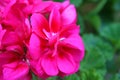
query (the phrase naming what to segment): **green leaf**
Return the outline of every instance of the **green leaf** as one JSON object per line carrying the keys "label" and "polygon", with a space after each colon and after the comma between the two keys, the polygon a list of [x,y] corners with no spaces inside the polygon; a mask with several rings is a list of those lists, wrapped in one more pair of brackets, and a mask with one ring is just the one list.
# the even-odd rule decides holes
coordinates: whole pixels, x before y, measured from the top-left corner
{"label": "green leaf", "polygon": [[51,77],[46,80],[57,80],[57,77]]}
{"label": "green leaf", "polygon": [[32,80],[38,80],[37,75],[36,77],[33,73],[32,75]]}
{"label": "green leaf", "polygon": [[88,22],[95,28],[95,30],[99,31],[101,24],[101,20],[99,16],[100,15],[88,15],[85,17]]}
{"label": "green leaf", "polygon": [[114,75],[113,74],[110,80],[120,80],[120,73]]}
{"label": "green leaf", "polygon": [[92,15],[99,13],[104,6],[106,4],[107,0],[99,0],[99,1],[95,8],[88,13]]}
{"label": "green leaf", "polygon": [[81,13],[78,13],[78,17],[77,24],[80,25],[80,33],[83,33],[84,32],[84,28],[85,28],[83,17],[79,14]]}
{"label": "green leaf", "polygon": [[83,37],[84,45],[85,43],[86,53],[83,61],[81,61],[81,65],[80,70],[82,72],[79,72],[83,75],[83,79],[81,76],[81,80],[104,80],[104,77],[107,71],[106,68],[106,62],[113,59],[114,53],[113,47],[110,45],[112,44],[110,44],[100,37],[98,36],[96,36],[92,34],[84,34]]}
{"label": "green leaf", "polygon": [[88,51],[87,52],[84,59],[81,63],[81,70],[94,69],[101,68],[105,67],[105,61],[104,57],[99,50],[95,49],[91,49]]}
{"label": "green leaf", "polygon": [[112,61],[109,61],[106,63],[107,67],[106,65],[107,69],[107,72],[111,74],[114,74],[118,72],[117,66],[114,60],[110,60]]}
{"label": "green leaf", "polygon": [[120,10],[120,0],[116,0],[114,4],[114,8],[117,12],[118,11]]}
{"label": "green leaf", "polygon": [[99,73],[100,72],[94,69],[89,69],[91,70],[82,71],[80,75],[80,80],[104,80],[104,76],[103,76]]}
{"label": "green leaf", "polygon": [[[101,38],[97,36],[95,36],[92,34],[85,34],[84,33],[83,38],[85,45],[86,51],[92,55],[92,54],[96,54],[99,55],[99,54],[105,57],[103,58],[106,60],[111,60],[113,58],[114,52],[113,48],[109,43],[105,41]],[[103,46],[103,44],[104,44],[104,45]],[[93,52],[92,53],[92,51],[93,51]],[[95,53],[95,51],[96,51],[96,52]]]}
{"label": "green leaf", "polygon": [[75,74],[65,77],[65,80],[80,80],[80,77],[76,74]]}
{"label": "green leaf", "polygon": [[100,31],[100,35],[106,39],[108,40],[114,45],[115,49],[120,49],[120,23],[112,23],[108,25],[107,26],[102,28]]}
{"label": "green leaf", "polygon": [[82,4],[83,0],[70,0],[70,2],[76,6],[77,7],[78,7]]}

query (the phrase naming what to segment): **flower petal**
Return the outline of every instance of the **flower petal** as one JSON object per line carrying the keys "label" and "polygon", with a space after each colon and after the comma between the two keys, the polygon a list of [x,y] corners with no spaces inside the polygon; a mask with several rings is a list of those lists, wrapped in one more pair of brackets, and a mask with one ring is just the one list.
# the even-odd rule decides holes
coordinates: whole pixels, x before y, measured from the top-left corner
{"label": "flower petal", "polygon": [[[29,75],[28,76],[29,72],[29,68],[27,64],[23,62],[12,62],[14,63],[7,64],[3,66],[3,75],[5,80],[9,80],[7,79],[12,80],[25,80],[25,77],[27,79]],[[29,78],[29,80],[30,80],[30,79]]]}
{"label": "flower petal", "polygon": [[66,25],[74,23],[76,23],[76,16],[77,18],[76,11],[74,5],[71,5],[67,7],[62,13],[62,16],[61,14],[63,24]]}
{"label": "flower petal", "polygon": [[66,54],[62,52],[61,52],[57,59],[57,64],[60,71],[67,74],[73,73],[76,67],[76,65],[71,55],[70,54]]}
{"label": "flower petal", "polygon": [[69,24],[71,25],[66,25],[62,27],[62,29],[60,33],[60,37],[66,37],[67,38],[71,35],[75,34],[79,34],[79,30],[80,30],[78,26],[75,24]]}
{"label": "flower petal", "polygon": [[41,45],[40,40],[34,33],[31,35],[31,36],[29,44],[29,53],[32,58],[36,60],[37,59],[40,57],[40,51],[41,53],[40,47],[40,43]]}
{"label": "flower petal", "polygon": [[17,34],[14,32],[6,31],[2,39],[2,43],[0,43],[4,46],[14,45],[22,43],[21,42],[21,41]]}
{"label": "flower petal", "polygon": [[50,15],[49,22],[50,28],[52,32],[58,32],[60,30],[61,24],[61,19],[59,10],[56,8],[54,8],[51,13]]}
{"label": "flower petal", "polygon": [[63,41],[60,43],[64,43],[62,44],[67,45],[74,49],[77,49],[81,51],[80,56],[81,54],[80,59],[82,60],[84,56],[85,48],[84,50],[84,45],[81,37],[77,34],[74,34],[72,35],[68,38],[67,38]]}
{"label": "flower petal", "polygon": [[73,47],[72,45],[69,45],[65,43],[59,43],[58,47],[59,45],[58,49],[59,48],[58,50],[62,50],[64,52],[62,53],[70,54],[73,58],[76,63],[79,63],[81,59],[82,54],[81,56],[81,50],[78,49]]}
{"label": "flower petal", "polygon": [[43,78],[48,78],[49,77],[42,68],[41,63],[41,59],[37,60],[39,61],[31,60],[30,59],[31,68],[35,75],[36,74],[38,77]]}
{"label": "flower petal", "polygon": [[58,74],[58,70],[57,66],[56,59],[49,56],[44,56],[41,61],[41,66],[42,64],[43,69],[46,73],[47,74],[51,76],[54,76]]}
{"label": "flower petal", "polygon": [[19,60],[18,56],[14,55],[16,54],[10,51],[7,51],[3,53],[0,53],[0,67],[5,64],[6,64],[15,60]]}
{"label": "flower petal", "polygon": [[48,23],[46,19],[43,15],[36,13],[34,13],[31,17],[31,23],[33,31],[42,38],[44,38],[45,40],[46,36],[43,31],[44,30],[48,32],[49,30]]}

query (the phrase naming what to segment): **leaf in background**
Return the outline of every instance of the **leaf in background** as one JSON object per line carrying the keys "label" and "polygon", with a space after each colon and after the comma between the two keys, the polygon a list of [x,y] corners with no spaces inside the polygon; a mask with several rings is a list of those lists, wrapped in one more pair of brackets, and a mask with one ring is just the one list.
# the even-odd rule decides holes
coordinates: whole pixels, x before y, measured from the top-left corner
{"label": "leaf in background", "polygon": [[93,15],[99,13],[104,6],[106,4],[107,0],[99,0],[98,5],[97,3],[96,7],[93,7],[95,8],[88,13]]}
{"label": "leaf in background", "polygon": [[107,64],[106,68],[107,66],[107,72],[111,74],[114,74],[118,72],[118,70],[114,60],[110,60],[112,61],[107,61],[106,66]]}
{"label": "leaf in background", "polygon": [[87,52],[84,59],[81,63],[81,69],[83,70],[92,69],[103,68],[105,65],[105,61],[104,57],[101,53],[100,51],[95,48],[93,49],[91,49],[88,51]]}
{"label": "leaf in background", "polygon": [[120,73],[114,75],[113,74],[110,80],[120,80]]}
{"label": "leaf in background", "polygon": [[70,0],[70,2],[76,6],[77,7],[78,7],[82,4],[83,0]]}
{"label": "leaf in background", "polygon": [[97,70],[93,69],[90,70],[82,71],[80,75],[80,80],[104,80],[104,76],[100,75],[100,74]]}
{"label": "leaf in background", "polygon": [[83,17],[79,14],[81,13],[78,13],[78,17],[77,24],[80,25],[80,33],[83,33],[84,32],[84,28],[85,28]]}
{"label": "leaf in background", "polygon": [[[105,41],[101,38],[97,36],[95,36],[92,34],[85,34],[84,33],[83,38],[85,45],[86,50],[91,56],[95,53],[96,55],[100,55],[99,54],[103,56],[104,56],[105,60],[109,60],[113,59],[114,52],[113,48],[109,43]],[[96,52],[93,51],[95,50]],[[92,50],[93,52],[91,52]]]}
{"label": "leaf in background", "polygon": [[115,74],[111,80],[120,80],[120,73],[116,73],[118,74]]}
{"label": "leaf in background", "polygon": [[114,20],[120,22],[120,0],[115,0],[113,8],[114,10]]}
{"label": "leaf in background", "polygon": [[71,75],[64,78],[66,79],[63,80],[80,80],[80,77],[76,74]]}
{"label": "leaf in background", "polygon": [[99,16],[100,15],[88,15],[84,18],[96,29],[94,30],[99,31],[101,24],[101,20]]}
{"label": "leaf in background", "polygon": [[[105,41],[101,38],[92,34],[85,34],[84,33],[83,38],[85,44],[86,52],[85,57],[83,61],[81,61],[81,66],[80,68],[81,74],[84,74],[84,78],[87,80],[104,80],[104,77],[106,73],[106,61],[112,60],[113,59],[114,51],[112,47],[109,43]],[[84,80],[83,78],[82,80]]]}
{"label": "leaf in background", "polygon": [[102,28],[100,31],[100,35],[106,39],[108,40],[114,45],[115,49],[120,49],[120,23],[111,23],[111,24],[107,26]]}
{"label": "leaf in background", "polygon": [[114,8],[117,12],[118,11],[120,10],[120,0],[115,0],[114,4]]}
{"label": "leaf in background", "polygon": [[37,75],[36,77],[33,73],[32,75],[32,80],[38,80]]}
{"label": "leaf in background", "polygon": [[51,77],[46,80],[57,80],[57,77]]}

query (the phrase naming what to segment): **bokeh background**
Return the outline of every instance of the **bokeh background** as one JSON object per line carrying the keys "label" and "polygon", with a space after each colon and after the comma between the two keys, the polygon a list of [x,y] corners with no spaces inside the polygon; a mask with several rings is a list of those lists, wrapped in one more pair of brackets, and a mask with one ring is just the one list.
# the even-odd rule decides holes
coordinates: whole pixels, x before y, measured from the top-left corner
{"label": "bokeh background", "polygon": [[[81,26],[80,29],[80,34],[83,38],[84,43],[85,45],[86,51],[84,60],[82,61],[80,65],[80,69],[77,73],[70,76],[64,78],[56,77],[49,78],[48,80],[120,80],[120,0],[70,0],[72,4],[73,4],[76,6],[78,15],[78,21],[77,23]],[[54,0],[57,1],[64,1],[62,0]]]}

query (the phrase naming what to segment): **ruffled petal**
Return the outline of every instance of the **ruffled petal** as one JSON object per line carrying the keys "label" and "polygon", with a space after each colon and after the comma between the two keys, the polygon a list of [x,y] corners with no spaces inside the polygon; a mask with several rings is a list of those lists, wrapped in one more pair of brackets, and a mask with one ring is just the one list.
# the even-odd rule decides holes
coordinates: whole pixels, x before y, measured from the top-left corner
{"label": "ruffled petal", "polygon": [[74,61],[72,56],[70,54],[66,54],[62,52],[60,53],[59,54],[59,55],[57,59],[57,64],[60,71],[67,74],[73,73],[75,71],[76,65]]}
{"label": "ruffled petal", "polygon": [[60,33],[60,37],[64,37],[68,38],[70,36],[74,34],[79,34],[79,32],[80,28],[79,30],[80,27],[75,24],[70,24],[72,25],[67,25],[62,27],[62,29]]}
{"label": "ruffled petal", "polygon": [[32,80],[28,77],[32,77],[29,75],[28,76],[29,72],[29,68],[27,64],[23,62],[12,62],[14,63],[7,64],[3,66],[3,75],[5,80],[9,80],[7,79],[12,80]]}
{"label": "ruffled petal", "polygon": [[48,23],[46,19],[43,15],[35,13],[31,16],[31,23],[33,31],[42,38],[46,39],[44,38],[48,37],[44,34],[43,30],[44,32],[44,30],[48,32],[49,30]]}
{"label": "ruffled petal", "polygon": [[74,5],[71,5],[66,8],[65,9],[62,13],[61,18],[62,16],[62,21],[63,25],[68,25],[69,24],[76,23],[76,16],[77,18],[76,11]]}
{"label": "ruffled petal", "polygon": [[84,45],[81,37],[77,34],[75,34],[71,35],[68,39],[67,37],[64,41],[60,42],[65,45],[70,47],[71,48],[79,50],[80,54],[79,52],[80,55],[79,58],[80,56],[80,60],[82,60],[84,56],[85,48],[84,50]]}
{"label": "ruffled petal", "polygon": [[55,58],[48,56],[44,56],[41,61],[41,63],[42,67],[46,74],[51,75],[49,76],[54,76],[58,74],[58,70],[56,60]]}
{"label": "ruffled petal", "polygon": [[40,78],[41,78],[45,79],[49,77],[42,68],[41,63],[41,59],[37,60],[30,60],[30,65],[31,69],[35,75],[36,75]]}
{"label": "ruffled petal", "polygon": [[16,56],[18,55],[10,51],[7,51],[3,53],[0,53],[0,67],[5,64],[9,63],[16,60],[19,60],[18,56]]}
{"label": "ruffled petal", "polygon": [[51,13],[50,15],[49,22],[50,28],[52,32],[58,32],[60,30],[61,24],[61,19],[59,10],[56,8],[54,8]]}
{"label": "ruffled petal", "polygon": [[[48,1],[46,2],[38,3],[33,5],[32,12],[37,12],[44,13],[50,11],[52,7],[50,6],[52,6],[52,2]],[[48,8],[50,9],[47,9]]]}
{"label": "ruffled petal", "polygon": [[32,58],[36,60],[37,59],[40,57],[40,53],[41,53],[40,47],[41,43],[39,38],[34,34],[32,34],[29,42],[29,53],[31,57]]}
{"label": "ruffled petal", "polygon": [[21,43],[21,41],[17,34],[14,32],[6,31],[2,39],[1,45],[2,43],[3,46],[7,46],[19,44]]}

